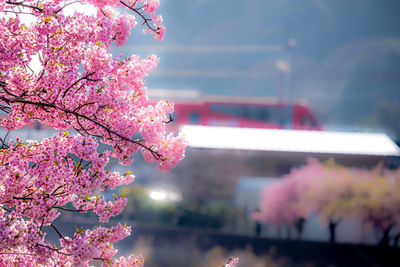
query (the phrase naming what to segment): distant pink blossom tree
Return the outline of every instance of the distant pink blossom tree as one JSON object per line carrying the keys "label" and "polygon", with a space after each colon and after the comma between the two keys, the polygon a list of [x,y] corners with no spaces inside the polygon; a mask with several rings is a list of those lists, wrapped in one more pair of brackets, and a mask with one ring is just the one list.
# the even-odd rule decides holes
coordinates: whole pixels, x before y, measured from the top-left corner
{"label": "distant pink blossom tree", "polygon": [[393,238],[393,245],[397,247],[400,236],[400,174],[400,168],[396,171],[389,171],[379,167],[370,172],[363,171],[358,174],[363,177],[364,182],[357,187],[355,200],[353,204],[357,213],[365,224],[381,232],[382,235],[379,241],[379,245],[384,246],[388,246],[392,238],[389,233],[397,231],[397,233]]}
{"label": "distant pink blossom tree", "polygon": [[[186,144],[182,135],[166,134],[166,125],[169,121],[174,106],[165,100],[151,106],[147,101],[144,79],[148,73],[156,68],[158,60],[153,54],[143,60],[136,55],[114,58],[110,52],[111,45],[120,46],[126,43],[132,28],[139,23],[158,40],[162,40],[165,32],[161,16],[156,14],[159,4],[159,0],[90,0],[84,1],[62,0],[0,0],[0,110],[7,114],[0,122],[7,130],[12,131],[35,121],[48,125],[60,131],[59,135],[39,141],[23,141],[18,139],[7,141],[5,137],[1,139],[0,162],[0,266],[27,266],[39,265],[58,266],[87,266],[96,260],[105,266],[142,266],[144,260],[139,256],[115,258],[116,250],[112,245],[130,234],[130,227],[120,224],[110,227],[97,227],[85,231],[79,230],[71,237],[64,236],[53,222],[63,212],[85,213],[90,211],[98,214],[100,222],[107,222],[109,218],[120,213],[127,202],[126,197],[118,194],[113,201],[107,201],[98,192],[133,182],[134,176],[129,173],[122,174],[105,170],[110,158],[117,158],[121,164],[128,165],[132,163],[132,156],[139,150],[147,161],[157,164],[159,169],[166,171],[170,169],[183,158]],[[64,9],[79,2],[90,4],[98,11],[93,17],[77,11],[71,15],[64,14]],[[44,226],[50,226],[59,236],[60,245],[56,246],[45,239]],[[101,153],[97,151],[99,142],[107,144],[109,149]],[[73,209],[64,206],[71,201],[75,205]],[[121,13],[116,10],[124,9],[131,13]],[[39,66],[33,66],[36,57]],[[74,131],[79,134],[72,134],[67,131]]]}
{"label": "distant pink blossom tree", "polygon": [[320,171],[319,175],[314,180],[311,186],[307,190],[303,191],[303,196],[302,203],[309,208],[311,212],[316,213],[323,224],[328,226],[330,237],[330,242],[335,243],[336,241],[336,227],[343,218],[354,214],[355,212],[352,202],[354,198],[354,189],[359,180],[356,176],[352,174],[352,170],[338,165],[331,160],[324,164],[315,161],[308,167],[319,169]]}
{"label": "distant pink blossom tree", "polygon": [[262,189],[261,194],[261,199],[259,207],[259,212],[253,214],[253,219],[255,219],[267,223],[271,223],[279,227],[285,225],[289,226],[293,225],[297,225],[299,237],[300,235],[301,237],[303,225],[305,221],[311,211],[307,205],[304,205],[303,196],[303,192],[309,188],[314,179],[318,179],[320,172],[324,169],[320,168],[315,168],[316,160],[308,159],[309,165],[306,166],[300,169],[292,169],[288,175],[284,176],[281,181],[277,181],[269,187]]}
{"label": "distant pink blossom tree", "polygon": [[[254,214],[254,219],[274,224],[279,226],[283,223],[292,223],[298,218],[306,218],[312,213],[317,214],[322,223],[329,227],[330,241],[335,242],[335,231],[338,224],[342,219],[351,216],[361,218],[362,222],[382,231],[381,245],[388,245],[390,240],[389,232],[393,229],[399,230],[400,220],[400,170],[394,171],[388,171],[379,166],[371,170],[348,168],[338,165],[332,160],[322,163],[314,159],[309,159],[308,164],[298,169],[293,169],[281,182],[261,190],[260,212]],[[400,237],[400,233],[393,238],[396,245]]]}

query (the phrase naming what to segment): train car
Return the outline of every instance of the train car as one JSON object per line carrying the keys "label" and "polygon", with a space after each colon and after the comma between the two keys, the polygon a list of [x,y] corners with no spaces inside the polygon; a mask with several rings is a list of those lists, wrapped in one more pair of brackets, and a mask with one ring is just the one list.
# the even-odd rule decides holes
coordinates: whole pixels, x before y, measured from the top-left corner
{"label": "train car", "polygon": [[322,126],[311,111],[307,104],[303,101],[295,101],[289,104],[275,99],[265,98],[233,97],[208,96],[197,100],[174,100],[175,112],[172,116],[176,124],[187,124],[211,126],[245,127],[250,128],[281,129],[310,130],[323,130]]}

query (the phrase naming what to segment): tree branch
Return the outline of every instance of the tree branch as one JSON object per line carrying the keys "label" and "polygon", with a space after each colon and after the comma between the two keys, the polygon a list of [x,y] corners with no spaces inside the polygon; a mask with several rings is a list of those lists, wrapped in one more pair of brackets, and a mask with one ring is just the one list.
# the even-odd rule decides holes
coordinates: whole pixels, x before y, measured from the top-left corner
{"label": "tree branch", "polygon": [[136,141],[124,136],[117,132],[113,130],[112,130],[107,126],[99,122],[98,121],[87,116],[71,110],[65,108],[59,107],[52,103],[48,103],[29,101],[31,100],[19,99],[21,98],[17,97],[14,99],[10,99],[3,96],[0,96],[0,100],[2,100],[7,103],[14,103],[29,104],[40,107],[47,111],[47,112],[51,112],[45,109],[45,107],[46,107],[55,109],[60,110],[66,113],[71,114],[89,121],[100,127],[107,131],[110,135],[112,134],[124,140],[135,144],[138,145],[143,148],[150,151],[154,157],[158,160],[162,160],[162,155],[160,154],[156,151],[149,147],[148,147],[140,142]]}
{"label": "tree branch", "polygon": [[50,225],[57,233],[60,237],[61,238],[65,241],[67,240],[64,238],[64,237],[54,224],[50,224]]}
{"label": "tree branch", "polygon": [[157,29],[153,28],[149,23],[150,20],[151,22],[151,19],[147,18],[135,8],[132,6],[131,6],[123,1],[120,1],[120,3],[129,9],[134,12],[142,18],[144,22],[142,23],[145,24],[151,30],[156,33],[158,33]]}
{"label": "tree branch", "polygon": [[18,2],[6,1],[7,4],[9,4],[17,6],[25,7],[27,8],[31,8],[37,11],[38,12],[43,13],[43,9],[42,9],[37,6],[35,6],[24,4],[24,2]]}

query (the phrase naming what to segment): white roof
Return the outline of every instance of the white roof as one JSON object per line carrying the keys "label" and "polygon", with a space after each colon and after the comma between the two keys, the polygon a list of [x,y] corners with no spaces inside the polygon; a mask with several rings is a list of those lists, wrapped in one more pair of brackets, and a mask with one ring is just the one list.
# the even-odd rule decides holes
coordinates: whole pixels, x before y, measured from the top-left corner
{"label": "white roof", "polygon": [[400,149],[386,134],[380,133],[365,133],[343,132],[319,131],[290,130],[259,129],[224,127],[196,126],[191,125],[184,125],[179,129],[185,136],[191,147],[225,149],[253,150],[268,151],[298,152],[340,154],[368,155],[391,156],[400,156]]}

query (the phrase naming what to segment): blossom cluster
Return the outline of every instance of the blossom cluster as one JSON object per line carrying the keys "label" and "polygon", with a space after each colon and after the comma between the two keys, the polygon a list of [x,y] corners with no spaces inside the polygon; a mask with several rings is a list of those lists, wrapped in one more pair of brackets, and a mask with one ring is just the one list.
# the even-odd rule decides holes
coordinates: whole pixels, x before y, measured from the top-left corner
{"label": "blossom cluster", "polygon": [[[96,151],[97,145],[94,138],[89,136],[71,135],[66,133],[57,137],[48,138],[40,142],[32,141],[25,144],[20,142],[14,143],[10,141],[7,149],[3,149],[0,153],[1,164],[0,169],[0,201],[2,209],[0,224],[0,238],[2,250],[12,252],[24,249],[44,260],[49,259],[48,255],[51,251],[53,261],[57,259],[57,255],[73,262],[84,262],[94,258],[101,258],[108,261],[116,253],[111,244],[125,237],[130,231],[129,227],[116,226],[109,229],[99,228],[94,231],[87,231],[82,235],[78,233],[71,239],[60,237],[62,248],[57,249],[44,242],[45,234],[40,231],[41,226],[50,225],[54,228],[53,221],[60,215],[60,211],[66,210],[63,206],[72,200],[76,208],[70,212],[85,212],[92,211],[98,214],[101,222],[107,222],[110,217],[118,215],[126,204],[126,197],[120,195],[113,201],[105,201],[103,196],[99,197],[94,193],[108,189],[108,185],[114,187],[132,182],[134,176],[130,174],[121,175],[109,172],[104,168],[108,162],[108,151],[100,154]],[[93,240],[102,240],[102,245],[96,244]],[[66,255],[72,259],[67,259]]]}
{"label": "blossom cluster", "polygon": [[[157,14],[159,0],[91,0],[83,1],[65,0],[45,1],[27,0],[0,0],[0,109],[8,114],[0,120],[0,125],[11,131],[36,121],[60,130],[60,134],[43,140],[22,142],[18,139],[7,142],[1,138],[0,163],[0,265],[31,266],[35,264],[57,266],[86,266],[96,260],[107,266],[143,266],[143,259],[139,256],[115,258],[116,250],[112,244],[129,235],[130,227],[119,225],[108,228],[99,227],[92,230],[78,230],[73,237],[66,237],[58,230],[54,222],[61,212],[96,212],[100,222],[107,222],[110,217],[118,215],[127,203],[125,195],[114,196],[114,201],[105,200],[100,192],[133,182],[134,177],[131,173],[121,174],[105,170],[110,158],[117,158],[121,164],[131,164],[135,153],[141,151],[146,160],[157,164],[160,170],[168,171],[183,158],[186,143],[182,135],[167,134],[166,126],[174,106],[165,100],[153,105],[148,103],[144,78],[157,67],[158,59],[153,54],[144,59],[135,55],[115,58],[110,52],[110,47],[125,45],[133,28],[138,24],[137,19],[160,41],[165,32],[161,16]],[[93,17],[77,10],[71,16],[64,12],[65,8],[75,5],[78,1],[92,6],[98,11]],[[60,237],[60,246],[48,243],[42,230],[43,225],[52,227]],[[109,145],[107,150],[98,153],[99,142]],[[125,8],[127,13],[119,13],[116,8]],[[64,206],[70,202],[74,203],[74,209]]]}
{"label": "blossom cluster", "polygon": [[[7,119],[2,120],[1,125],[11,131],[35,120],[48,124],[57,129],[75,128],[79,132],[103,137],[101,141],[114,147],[113,155],[127,164],[131,164],[131,156],[140,149],[150,152],[156,159],[162,169],[167,169],[182,157],[183,146],[178,147],[182,142],[182,137],[166,138],[166,123],[172,110],[169,105],[161,103],[154,106],[146,106],[147,100],[144,83],[144,79],[150,71],[155,69],[158,60],[153,54],[144,60],[135,55],[128,58],[113,58],[109,50],[111,44],[121,45],[125,43],[132,27],[136,25],[135,20],[131,15],[114,13],[107,7],[98,12],[96,18],[76,12],[73,16],[65,16],[60,11],[62,1],[47,1],[36,7],[42,12],[33,12],[37,20],[28,27],[17,17],[3,18],[0,27],[3,33],[0,47],[6,60],[0,63],[1,79],[5,85],[0,93],[0,100],[10,105],[12,111]],[[176,145],[175,153],[165,157],[156,149],[162,149],[167,141]],[[28,67],[34,56],[38,56],[40,60],[40,71],[32,72]],[[157,1],[149,1],[145,3],[153,17]],[[115,5],[114,1],[90,1],[100,7],[107,3]],[[139,131],[143,139],[132,140],[132,136]],[[34,5],[35,1],[25,1],[25,6]],[[140,1],[135,1],[132,10]],[[10,4],[12,11],[14,6]],[[79,70],[83,67],[84,71]]]}

